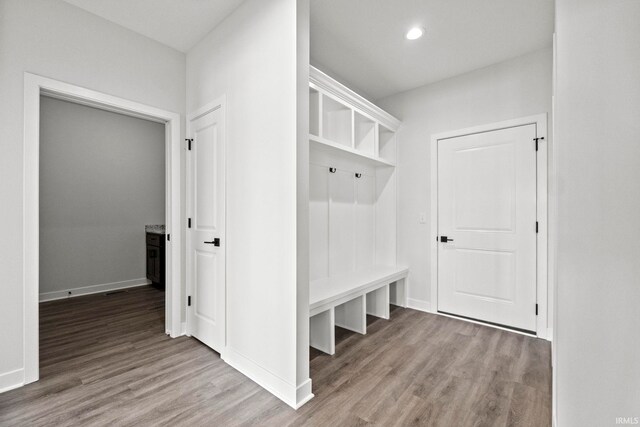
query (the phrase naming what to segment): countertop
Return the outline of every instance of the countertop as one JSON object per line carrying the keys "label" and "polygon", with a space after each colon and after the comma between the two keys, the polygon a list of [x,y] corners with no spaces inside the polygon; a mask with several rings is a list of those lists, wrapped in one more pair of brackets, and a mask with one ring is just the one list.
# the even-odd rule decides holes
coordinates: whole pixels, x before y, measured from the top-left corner
{"label": "countertop", "polygon": [[162,234],[162,235],[166,234],[165,227],[164,223],[163,225],[145,225],[145,233]]}

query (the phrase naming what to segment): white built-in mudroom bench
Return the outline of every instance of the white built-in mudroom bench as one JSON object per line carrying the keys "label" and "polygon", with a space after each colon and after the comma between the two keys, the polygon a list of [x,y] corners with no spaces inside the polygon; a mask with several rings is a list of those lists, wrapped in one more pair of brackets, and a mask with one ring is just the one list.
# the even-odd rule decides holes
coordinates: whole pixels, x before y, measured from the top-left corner
{"label": "white built-in mudroom bench", "polygon": [[395,165],[397,146],[396,132],[400,125],[400,121],[312,66],[310,72],[309,176],[310,184],[310,346],[329,354],[335,354],[335,326],[366,334],[366,314],[386,319],[390,316],[389,304],[406,307],[406,281],[409,269],[396,263],[396,190],[397,173]]}

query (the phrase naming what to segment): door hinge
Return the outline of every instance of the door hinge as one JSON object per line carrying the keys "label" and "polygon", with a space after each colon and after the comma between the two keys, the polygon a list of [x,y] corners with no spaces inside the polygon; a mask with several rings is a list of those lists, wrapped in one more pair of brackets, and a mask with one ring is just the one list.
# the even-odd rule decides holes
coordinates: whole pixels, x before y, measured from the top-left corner
{"label": "door hinge", "polygon": [[167,234],[167,240],[170,241],[170,234]]}
{"label": "door hinge", "polygon": [[187,303],[188,301],[188,306],[191,306],[191,296],[188,296],[188,300]]}
{"label": "door hinge", "polygon": [[188,218],[188,228],[191,228],[191,218]]}
{"label": "door hinge", "polygon": [[539,224],[537,220],[536,222],[536,233],[540,232],[539,231]]}
{"label": "door hinge", "polygon": [[538,313],[538,304],[536,304],[535,307],[535,314],[537,317]]}
{"label": "door hinge", "polygon": [[191,151],[192,149],[192,145],[193,139],[185,139],[186,142],[187,140],[188,146],[188,150]]}
{"label": "door hinge", "polygon": [[546,138],[542,137],[537,137],[533,139],[535,142],[535,150],[538,151],[539,149],[539,140],[543,140]]}

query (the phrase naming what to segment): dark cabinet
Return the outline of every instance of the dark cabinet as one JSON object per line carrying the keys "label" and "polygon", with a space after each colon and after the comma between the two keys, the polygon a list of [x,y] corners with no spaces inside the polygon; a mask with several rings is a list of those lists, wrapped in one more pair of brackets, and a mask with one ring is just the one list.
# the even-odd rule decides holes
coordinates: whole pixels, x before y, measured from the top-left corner
{"label": "dark cabinet", "polygon": [[165,235],[153,233],[146,233],[147,263],[147,278],[152,282],[154,286],[164,288],[165,284]]}

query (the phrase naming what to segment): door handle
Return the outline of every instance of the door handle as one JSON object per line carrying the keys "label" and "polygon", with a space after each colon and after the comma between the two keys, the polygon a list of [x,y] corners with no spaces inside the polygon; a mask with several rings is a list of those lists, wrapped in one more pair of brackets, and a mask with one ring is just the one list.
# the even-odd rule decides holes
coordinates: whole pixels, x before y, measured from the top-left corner
{"label": "door handle", "polygon": [[454,240],[455,239],[451,239],[446,236],[440,236],[440,242],[444,243],[449,242],[453,242]]}
{"label": "door handle", "polygon": [[211,241],[206,241],[203,243],[208,244],[212,244],[217,247],[221,246],[220,245],[220,240],[219,238],[215,238]]}

